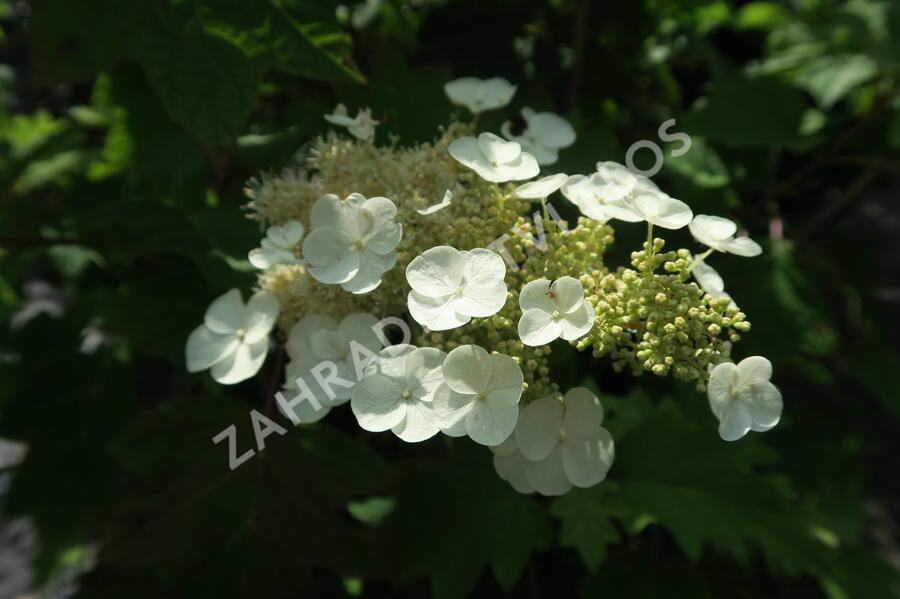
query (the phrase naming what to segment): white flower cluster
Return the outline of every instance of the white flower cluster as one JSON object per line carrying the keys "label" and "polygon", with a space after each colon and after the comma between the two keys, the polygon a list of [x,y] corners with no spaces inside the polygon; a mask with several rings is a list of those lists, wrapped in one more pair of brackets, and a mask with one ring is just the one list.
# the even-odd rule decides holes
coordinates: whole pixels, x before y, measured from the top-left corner
{"label": "white flower cluster", "polygon": [[[604,409],[595,395],[583,387],[519,404],[526,386],[520,359],[467,342],[442,349],[403,344],[389,345],[376,331],[377,316],[362,310],[338,320],[327,314],[306,313],[290,327],[285,346],[288,358],[284,388],[311,401],[277,404],[293,422],[314,423],[335,407],[348,402],[361,428],[375,432],[390,431],[406,442],[422,442],[440,433],[492,447],[497,473],[520,492],[559,495],[574,487],[588,487],[603,481],[614,459],[614,441],[602,423]],[[400,246],[405,231],[397,204],[390,199],[351,193],[344,199],[327,192],[317,198],[309,213],[309,234],[301,220],[291,220],[269,227],[259,247],[249,252],[250,263],[267,273],[289,265],[335,292],[361,296],[374,292],[405,251],[406,311],[426,331],[446,332],[495,315],[518,299],[517,343],[534,349],[559,341],[574,343],[589,334],[603,314],[587,299],[580,272],[552,280],[540,276],[526,281],[509,276],[504,259],[492,250],[439,244],[409,252]],[[513,200],[545,200],[558,191],[591,220],[647,223],[649,266],[644,276],[653,277],[653,226],[673,230],[688,226],[695,239],[710,248],[691,260],[689,271],[704,290],[714,297],[724,296],[724,282],[704,261],[714,251],[754,257],[763,250],[748,237],[736,237],[737,224],[720,217],[694,214],[687,204],[664,193],[650,179],[614,162],[600,162],[589,175],[549,174],[537,179],[542,166],[556,163],[559,151],[575,143],[575,131],[565,119],[552,113],[521,110],[526,127],[517,134],[509,121],[500,128],[506,140],[490,132],[454,138],[446,150],[454,160],[492,185],[492,193]],[[278,302],[272,294],[259,291],[245,306],[237,289],[212,302],[204,321],[188,338],[186,356],[189,372],[210,369],[216,381],[229,385],[253,376],[263,365],[279,310]],[[769,382],[772,364],[757,355],[736,365],[724,361],[711,370],[707,394],[723,440],[736,440],[751,430],[766,431],[777,424],[782,408],[780,392]],[[448,83],[444,89],[451,102],[476,114],[508,105],[517,88],[502,78],[484,80],[468,77]],[[366,108],[351,119],[341,104],[325,119],[367,143],[373,139],[376,122]],[[453,190],[448,188],[440,202],[414,212],[427,219],[453,204]],[[498,183],[525,181],[511,193]]]}

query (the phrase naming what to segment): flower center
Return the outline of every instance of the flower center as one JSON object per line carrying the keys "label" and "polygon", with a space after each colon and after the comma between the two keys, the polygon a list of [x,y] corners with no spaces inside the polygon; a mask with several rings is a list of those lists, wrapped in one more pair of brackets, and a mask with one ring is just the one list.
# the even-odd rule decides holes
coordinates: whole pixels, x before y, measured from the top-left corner
{"label": "flower center", "polygon": [[554,321],[558,321],[561,317],[560,311],[554,310],[551,315],[551,317]]}
{"label": "flower center", "polygon": [[566,440],[567,436],[565,431],[561,429],[559,432],[559,433],[558,437],[561,442]]}
{"label": "flower center", "polygon": [[485,392],[479,392],[476,396],[476,400],[481,401],[485,400],[487,396]]}
{"label": "flower center", "polygon": [[237,330],[235,334],[239,338],[237,339],[243,340],[246,335],[247,331],[242,328]]}
{"label": "flower center", "polygon": [[412,394],[411,390],[407,388],[404,388],[401,394],[403,399],[405,400],[409,400],[411,398]]}
{"label": "flower center", "polygon": [[354,245],[357,250],[362,250],[365,248],[365,244],[363,240],[357,240]]}
{"label": "flower center", "polygon": [[464,286],[460,286],[455,289],[453,293],[454,297],[459,297],[463,296],[464,292]]}

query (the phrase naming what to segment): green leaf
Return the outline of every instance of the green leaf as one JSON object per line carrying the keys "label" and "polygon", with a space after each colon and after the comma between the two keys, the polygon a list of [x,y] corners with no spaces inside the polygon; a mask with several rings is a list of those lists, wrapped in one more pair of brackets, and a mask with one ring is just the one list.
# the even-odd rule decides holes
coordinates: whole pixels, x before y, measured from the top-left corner
{"label": "green leaf", "polygon": [[783,6],[773,2],[758,1],[756,2],[751,2],[741,7],[735,18],[735,26],[739,29],[771,29],[786,22],[790,19],[790,13]]}
{"label": "green leaf", "polygon": [[859,54],[851,55],[828,55],[819,57],[804,65],[795,76],[795,80],[800,87],[808,91],[822,108],[829,108],[855,88],[874,77],[878,71],[877,63],[866,55]]}
{"label": "green leaf", "polygon": [[798,137],[804,110],[804,101],[801,93],[778,79],[767,77],[759,77],[751,79],[731,79],[718,83],[704,103],[693,112],[685,116],[683,121],[688,133],[735,146],[748,145],[765,145],[789,142]]}
{"label": "green leaf", "polygon": [[298,24],[279,6],[270,0],[247,2],[243,0],[200,0],[198,11],[205,30],[236,45],[249,57],[264,61],[266,65],[293,73],[319,79],[363,82],[363,78],[359,71],[349,63],[350,38],[334,26],[323,23],[312,23]]}
{"label": "green leaf", "polygon": [[730,180],[727,168],[717,152],[703,139],[699,137],[693,137],[691,146],[688,152],[680,156],[670,156],[666,158],[665,167],[681,175],[689,180],[696,186],[706,188],[720,188],[729,184]]}
{"label": "green leaf", "polygon": [[571,547],[577,550],[589,570],[595,570],[605,558],[608,546],[619,541],[619,534],[612,522],[613,513],[610,504],[614,496],[615,483],[607,481],[590,489],[574,489],[562,497],[554,501],[550,509],[551,514],[562,520],[560,535],[560,544],[565,547]]}
{"label": "green leaf", "polygon": [[141,60],[146,72],[148,80],[172,119],[181,125],[201,142],[209,146],[230,145],[234,143],[255,103],[261,74],[259,68],[236,46],[220,37],[208,35],[192,20],[183,26],[173,19],[142,38],[140,46]]}
{"label": "green leaf", "polygon": [[428,576],[434,596],[439,599],[449,599],[468,596],[488,564],[502,588],[509,590],[521,576],[532,553],[549,545],[551,534],[548,517],[534,498],[518,494],[496,475],[490,461],[490,452],[467,444],[454,447],[452,454],[443,460],[423,460],[401,465],[396,493],[397,507],[380,528],[387,539],[394,539],[388,549],[388,562],[403,565],[393,570],[393,577],[404,582]]}
{"label": "green leaf", "polygon": [[[134,587],[152,586],[158,595],[204,597],[296,596],[308,593],[312,568],[321,567],[348,575],[363,573],[379,561],[368,527],[349,518],[345,507],[353,497],[378,491],[387,479],[384,463],[365,446],[327,428],[290,428],[281,436],[276,432],[264,439],[265,449],[259,450],[250,427],[250,405],[223,398],[212,400],[184,400],[165,405],[119,435],[115,451],[133,477],[130,494],[115,517],[100,559],[109,569],[134,576]],[[212,443],[212,437],[233,424],[236,430],[237,456],[251,449],[257,453],[234,470],[229,470],[229,442]]]}

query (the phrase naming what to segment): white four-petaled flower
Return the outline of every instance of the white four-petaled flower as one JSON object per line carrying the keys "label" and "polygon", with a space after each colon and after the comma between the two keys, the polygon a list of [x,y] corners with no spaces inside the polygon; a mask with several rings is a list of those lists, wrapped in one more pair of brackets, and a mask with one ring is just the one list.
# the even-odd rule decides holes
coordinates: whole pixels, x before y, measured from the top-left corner
{"label": "white four-petaled flower", "polygon": [[438,246],[427,250],[410,262],[406,270],[406,277],[412,289],[408,296],[408,308],[412,317],[420,324],[432,330],[449,330],[467,323],[474,317],[485,317],[493,315],[503,307],[507,298],[507,288],[504,280],[506,268],[502,258],[497,254],[487,249],[477,248],[470,251],[460,251],[448,246]]}
{"label": "white four-petaled flower", "polygon": [[528,492],[530,488],[544,495],[562,495],[574,486],[586,488],[603,481],[614,460],[614,442],[610,434],[603,426],[603,408],[597,397],[586,388],[580,387],[567,392],[562,402],[553,396],[539,399],[522,408],[514,435],[515,446],[509,441],[495,452],[494,463],[499,475],[521,492]]}
{"label": "white four-petaled flower", "polygon": [[264,291],[256,292],[245,305],[238,289],[232,289],[213,301],[207,309],[203,324],[194,329],[188,338],[185,351],[187,371],[194,372],[210,369],[212,377],[221,384],[234,384],[254,376],[262,366],[268,349],[268,336],[274,325],[279,311],[279,304],[274,295]]}
{"label": "white four-petaled flower", "polygon": [[312,230],[303,243],[303,255],[309,265],[309,274],[320,282],[331,284],[341,284],[343,289],[356,294],[368,293],[380,285],[382,275],[396,264],[396,247],[402,236],[402,226],[396,222],[397,208],[391,200],[383,197],[366,198],[358,193],[352,193],[343,201],[333,194],[322,195],[314,204],[311,215]]}
{"label": "white four-petaled flower", "polygon": [[697,241],[715,250],[745,257],[759,256],[762,252],[760,245],[748,237],[734,237],[738,226],[732,221],[722,217],[707,215],[696,215],[689,225],[689,230]]}
{"label": "white four-petaled flower", "polygon": [[539,165],[533,156],[523,151],[518,143],[505,140],[489,132],[484,132],[477,137],[464,137],[454,140],[447,149],[452,157],[465,166],[475,171],[479,176],[488,181],[497,183],[518,180],[530,179],[539,173]]}
{"label": "white four-petaled flower", "polygon": [[358,139],[366,141],[374,138],[375,127],[380,123],[372,118],[371,108],[360,109],[354,118],[349,117],[346,107],[342,104],[338,104],[333,113],[324,115],[324,117],[329,123],[344,127],[346,127],[351,134]]}
{"label": "white four-petaled flower", "polygon": [[539,199],[546,198],[553,193],[558,190],[566,183],[568,176],[563,173],[559,173],[543,177],[537,180],[526,183],[516,188],[513,193],[513,197],[521,199]]}
{"label": "white four-petaled flower", "polygon": [[[286,368],[285,390],[298,391],[296,380],[301,377],[320,406],[316,407],[311,401],[298,402],[293,409],[300,422],[307,423],[318,421],[330,411],[331,407],[342,404],[349,400],[361,374],[371,361],[371,355],[375,355],[383,346],[373,328],[378,321],[373,315],[366,313],[355,313],[347,316],[339,323],[329,316],[317,314],[307,315],[293,326],[288,337],[286,348],[290,360]],[[337,378],[350,384],[339,384]]]}
{"label": "white four-petaled flower", "polygon": [[518,135],[513,135],[510,121],[505,122],[501,127],[501,131],[505,137],[520,144],[525,151],[533,155],[541,166],[557,163],[559,150],[570,146],[575,142],[576,136],[574,129],[566,119],[556,114],[549,112],[538,113],[530,108],[526,107],[521,110],[521,114],[526,124],[526,128]]}
{"label": "white four-petaled flower", "polygon": [[406,442],[423,441],[435,435],[439,430],[432,405],[434,393],[443,380],[442,367],[446,354],[435,348],[419,348],[409,345],[397,345],[383,349],[379,355],[379,359],[368,366],[365,375],[353,390],[351,400],[351,407],[362,429],[377,432],[389,430]]}
{"label": "white four-petaled flower", "polygon": [[761,432],[769,430],[778,424],[783,410],[782,394],[770,381],[772,373],[772,362],[761,356],[750,356],[736,365],[730,362],[720,363],[712,370],[707,388],[708,398],[712,412],[720,422],[719,433],[723,440],[732,441],[740,439],[750,430]]}
{"label": "white four-petaled flower", "polygon": [[299,264],[303,262],[295,254],[295,249],[304,235],[304,227],[302,223],[292,219],[283,225],[268,227],[265,238],[261,240],[261,247],[250,251],[248,257],[253,266],[260,269],[265,269],[275,264]]}
{"label": "white four-petaled flower", "polygon": [[463,77],[445,84],[444,91],[453,104],[464,106],[474,114],[506,106],[511,100],[517,88],[504,78],[496,77],[485,80],[473,77]]}
{"label": "white four-petaled flower", "polygon": [[560,337],[567,341],[572,341],[585,335],[592,327],[595,317],[593,307],[584,300],[583,287],[577,279],[565,275],[552,283],[547,279],[543,278],[531,281],[523,286],[519,295],[519,302],[523,313],[518,323],[518,332],[523,344],[531,346],[544,345]]}
{"label": "white four-petaled flower", "polygon": [[443,432],[451,437],[467,435],[475,442],[489,446],[496,446],[508,438],[515,428],[519,413],[518,402],[523,391],[524,376],[514,358],[501,354],[490,354],[478,345],[463,345],[450,351],[443,364],[442,371],[444,381],[435,392],[433,403],[437,423]]}

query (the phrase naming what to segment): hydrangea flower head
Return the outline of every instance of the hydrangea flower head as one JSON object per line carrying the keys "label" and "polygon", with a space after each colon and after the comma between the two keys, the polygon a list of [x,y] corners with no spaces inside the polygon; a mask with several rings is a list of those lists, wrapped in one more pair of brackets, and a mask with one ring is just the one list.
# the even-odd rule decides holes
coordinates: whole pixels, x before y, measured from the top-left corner
{"label": "hydrangea flower head", "polygon": [[231,289],[211,303],[206,312],[203,323],[189,335],[186,345],[186,364],[188,372],[198,372],[210,368],[213,379],[222,384],[234,384],[254,376],[262,366],[268,350],[269,334],[275,324],[279,309],[278,300],[270,293],[261,291],[253,295],[245,306],[239,290]]}
{"label": "hydrangea flower head", "polygon": [[551,283],[548,279],[543,278],[531,281],[522,287],[519,296],[519,302],[523,313],[518,324],[518,332],[523,343],[530,346],[544,345],[560,337],[568,341],[576,340],[586,334],[592,327],[595,316],[592,306],[585,301],[583,287],[577,279],[565,275]]}
{"label": "hydrangea flower head", "polygon": [[778,424],[783,410],[782,394],[770,381],[772,373],[772,366],[770,361],[760,355],[746,358],[736,365],[730,362],[719,363],[712,371],[707,388],[707,392],[712,412],[720,422],[719,433],[723,440],[732,441],[740,439],[750,430],[761,432],[767,431]]}
{"label": "hydrangea flower head", "polygon": [[564,118],[551,112],[536,112],[530,108],[526,107],[521,110],[521,114],[526,124],[525,128],[520,135],[513,135],[510,121],[505,122],[501,127],[501,131],[506,138],[519,143],[525,151],[533,155],[540,165],[550,165],[558,162],[558,151],[571,145],[575,142],[576,136],[573,126]]}
{"label": "hydrangea flower head", "polygon": [[344,290],[357,294],[367,293],[380,286],[382,275],[396,264],[396,247],[402,236],[402,226],[396,222],[397,208],[391,200],[383,197],[374,197],[367,199],[359,193],[352,193],[343,201],[333,194],[327,194],[320,197],[313,206],[311,216],[312,230],[303,243],[303,254],[309,265],[309,274],[321,283],[340,284]]}
{"label": "hydrangea flower head", "polygon": [[271,226],[267,228],[266,237],[261,240],[261,247],[251,250],[247,256],[253,266],[259,269],[265,269],[275,264],[299,264],[303,261],[296,257],[294,250],[304,235],[304,227],[302,223],[295,220],[291,220],[282,225]]}
{"label": "hydrangea flower head", "polygon": [[465,166],[473,170],[485,180],[495,183],[529,179],[537,175],[540,169],[537,162],[533,156],[523,151],[518,143],[506,140],[486,131],[477,137],[462,137],[452,142],[448,149],[452,157]]}
{"label": "hydrangea flower head", "polygon": [[324,117],[329,123],[347,128],[350,133],[358,139],[365,141],[370,141],[374,138],[375,127],[380,123],[372,118],[371,108],[360,109],[354,118],[349,117],[346,107],[342,104],[338,104],[333,113],[324,115]]}
{"label": "hydrangea flower head", "polygon": [[447,96],[453,104],[463,106],[474,114],[503,107],[509,103],[516,91],[516,87],[503,78],[496,77],[485,80],[473,77],[464,77],[449,82],[443,87]]}
{"label": "hydrangea flower head", "polygon": [[760,245],[748,237],[734,237],[738,226],[732,221],[722,217],[707,215],[696,215],[689,225],[689,230],[696,240],[705,245],[718,251],[745,257],[759,256],[762,252]]}
{"label": "hydrangea flower head", "polygon": [[353,390],[351,400],[351,407],[362,429],[377,432],[389,430],[406,442],[423,441],[435,435],[439,430],[432,405],[435,391],[443,381],[442,367],[446,354],[435,348],[419,348],[409,345],[397,345],[383,349],[379,355],[379,359],[367,367],[366,374]]}
{"label": "hydrangea flower head", "polygon": [[449,352],[442,367],[444,380],[435,393],[433,403],[438,424],[443,432],[451,437],[467,435],[475,442],[489,446],[499,445],[511,435],[516,426],[519,410],[518,403],[523,391],[524,376],[513,358],[503,354],[490,354],[478,345],[462,345]]}
{"label": "hydrangea flower head", "polygon": [[427,250],[410,262],[406,271],[407,280],[412,288],[406,300],[410,314],[419,324],[435,331],[452,329],[467,323],[474,317],[486,317],[497,313],[507,301],[507,287],[504,280],[506,268],[502,258],[497,254],[487,249],[477,248],[470,251],[460,251],[448,246],[438,246]]}

